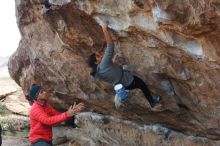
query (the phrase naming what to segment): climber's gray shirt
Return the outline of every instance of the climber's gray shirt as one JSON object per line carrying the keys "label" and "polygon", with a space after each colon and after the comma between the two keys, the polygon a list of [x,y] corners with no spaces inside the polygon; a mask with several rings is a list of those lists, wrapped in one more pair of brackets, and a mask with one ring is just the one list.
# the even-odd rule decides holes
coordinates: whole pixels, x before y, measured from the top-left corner
{"label": "climber's gray shirt", "polygon": [[117,83],[121,83],[122,84],[126,87],[130,85],[134,79],[132,74],[128,71],[124,70],[118,65],[113,63],[112,59],[114,52],[114,44],[112,43],[110,44],[108,44],[103,57],[100,63],[97,67],[95,78],[100,79],[106,82],[110,83],[114,85]]}

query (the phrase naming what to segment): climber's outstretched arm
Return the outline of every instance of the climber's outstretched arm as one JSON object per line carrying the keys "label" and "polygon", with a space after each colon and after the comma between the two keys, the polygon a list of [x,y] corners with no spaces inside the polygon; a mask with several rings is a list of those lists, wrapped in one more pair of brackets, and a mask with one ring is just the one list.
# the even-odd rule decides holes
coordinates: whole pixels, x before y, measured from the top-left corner
{"label": "climber's outstretched arm", "polygon": [[102,28],[107,45],[108,44],[109,44],[113,43],[111,35],[108,30],[108,24],[106,21],[106,23],[102,25]]}
{"label": "climber's outstretched arm", "polygon": [[112,60],[112,59],[114,52],[114,45],[111,35],[108,30],[108,24],[106,23],[105,22],[102,26],[103,31],[105,39],[107,43],[107,48],[106,46],[105,52],[100,63],[100,68],[105,68],[109,66],[109,65],[113,63]]}

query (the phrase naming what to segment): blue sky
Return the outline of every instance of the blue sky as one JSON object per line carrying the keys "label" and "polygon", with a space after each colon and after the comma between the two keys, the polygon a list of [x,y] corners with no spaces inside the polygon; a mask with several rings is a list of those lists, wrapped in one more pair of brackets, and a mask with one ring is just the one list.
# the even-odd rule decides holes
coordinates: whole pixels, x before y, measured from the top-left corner
{"label": "blue sky", "polygon": [[0,57],[4,57],[12,55],[16,50],[17,49],[20,38],[20,34],[16,23],[15,10],[15,0],[2,0],[0,6],[0,44]]}

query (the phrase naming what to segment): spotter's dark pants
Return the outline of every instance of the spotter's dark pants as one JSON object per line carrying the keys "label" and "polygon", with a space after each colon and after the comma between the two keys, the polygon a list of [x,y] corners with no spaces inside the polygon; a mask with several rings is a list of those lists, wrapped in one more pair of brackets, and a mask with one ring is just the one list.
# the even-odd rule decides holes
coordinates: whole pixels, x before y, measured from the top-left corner
{"label": "spotter's dark pants", "polygon": [[50,142],[48,142],[42,139],[39,139],[37,140],[30,145],[33,146],[52,146],[54,145]]}

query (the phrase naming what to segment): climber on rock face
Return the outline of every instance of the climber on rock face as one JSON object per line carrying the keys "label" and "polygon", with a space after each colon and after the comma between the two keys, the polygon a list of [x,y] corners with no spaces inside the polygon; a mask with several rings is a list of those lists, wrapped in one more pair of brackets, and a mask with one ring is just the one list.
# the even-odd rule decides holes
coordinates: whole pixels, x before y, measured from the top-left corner
{"label": "climber on rock face", "polygon": [[61,113],[55,110],[47,101],[49,96],[48,96],[46,91],[39,85],[37,84],[33,84],[30,90],[28,95],[34,102],[30,110],[30,132],[29,137],[31,144],[31,146],[52,146],[52,126],[60,123],[66,121],[71,118],[79,112],[84,109],[84,105],[83,103],[75,104],[68,109],[68,111]]}
{"label": "climber on rock face", "polygon": [[[123,70],[122,67],[114,63],[113,62],[112,60],[114,52],[114,44],[111,36],[108,30],[108,24],[107,22],[102,24],[102,28],[106,42],[107,42],[107,47],[103,56],[98,54],[98,55],[94,53],[89,56],[87,60],[87,64],[91,69],[92,70],[90,74],[93,80],[95,80],[99,79],[112,84],[117,93],[115,97],[115,102],[119,100],[120,102],[124,101],[127,97],[127,90],[137,89],[135,88],[141,89],[149,103],[152,109],[152,111],[160,111],[162,106],[160,102],[161,100],[160,96],[152,96],[147,86],[143,81],[143,80],[136,76],[132,75],[132,73],[127,70]],[[116,107],[117,109],[117,104]]]}

